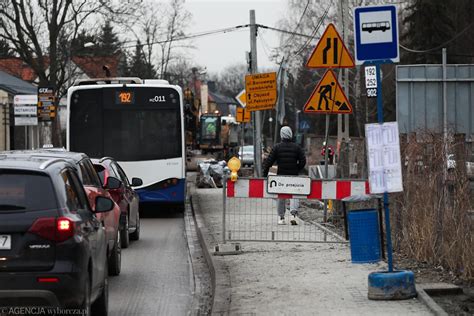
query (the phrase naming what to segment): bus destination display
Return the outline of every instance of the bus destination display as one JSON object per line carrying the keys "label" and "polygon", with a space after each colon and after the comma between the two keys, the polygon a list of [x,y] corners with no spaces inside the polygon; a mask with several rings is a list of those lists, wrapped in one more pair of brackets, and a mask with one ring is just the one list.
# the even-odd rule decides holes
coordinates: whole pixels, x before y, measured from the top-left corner
{"label": "bus destination display", "polygon": [[130,91],[116,91],[115,94],[115,98],[116,104],[124,105],[129,104],[134,104],[135,100],[135,97],[134,92]]}

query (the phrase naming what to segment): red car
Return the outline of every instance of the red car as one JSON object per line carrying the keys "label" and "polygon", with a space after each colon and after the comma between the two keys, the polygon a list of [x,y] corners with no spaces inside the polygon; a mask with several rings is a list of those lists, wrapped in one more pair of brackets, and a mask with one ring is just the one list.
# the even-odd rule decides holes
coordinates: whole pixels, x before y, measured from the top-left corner
{"label": "red car", "polygon": [[[132,178],[132,182],[130,183],[125,173],[118,163],[112,157],[106,157],[99,159],[92,159],[95,168],[104,186],[109,192],[113,200],[119,205],[121,212],[120,224],[121,240],[121,244],[122,248],[128,248],[130,240],[138,240],[140,236],[140,224],[139,201],[139,195],[134,191],[133,187],[142,185],[143,183],[140,178]],[[117,189],[114,183],[111,189],[111,181],[116,182],[112,179],[118,179],[122,182]]]}
{"label": "red car", "polygon": [[[83,153],[70,152],[59,148],[46,149],[15,151],[8,152],[11,156],[16,155],[29,156],[38,159],[42,158],[47,159],[55,158],[65,160],[72,163],[76,168],[81,181],[88,198],[89,205],[93,210],[96,207],[95,202],[98,196],[101,196],[113,199],[107,189],[111,190],[120,188],[121,183],[119,179],[109,179],[108,187],[104,188],[96,171],[89,157]],[[108,245],[107,253],[108,257],[108,267],[109,275],[119,275],[121,270],[121,236],[119,228],[119,224],[121,211],[116,202],[111,212],[96,213],[98,220],[102,222],[105,228]]]}

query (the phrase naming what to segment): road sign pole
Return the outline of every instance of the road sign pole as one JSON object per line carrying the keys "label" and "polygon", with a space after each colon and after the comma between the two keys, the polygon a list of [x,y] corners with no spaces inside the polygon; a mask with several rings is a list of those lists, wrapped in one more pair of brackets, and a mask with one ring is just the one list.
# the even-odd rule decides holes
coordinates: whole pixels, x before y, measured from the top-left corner
{"label": "road sign pole", "polygon": [[[384,191],[384,204],[386,233],[387,249],[387,254],[388,266],[389,272],[393,272],[393,253],[391,235],[390,215],[389,208],[389,202],[388,193]],[[382,87],[382,82],[380,74],[380,69],[381,63],[375,63],[376,69],[377,91],[377,115],[379,124],[383,124],[384,120],[383,106]]]}
{"label": "road sign pole", "polygon": [[[329,114],[326,114],[325,136],[325,141],[323,147],[325,150],[324,160],[325,164],[325,169],[324,179],[329,179],[328,174],[328,156],[329,152],[328,145],[329,123],[330,118]],[[326,223],[327,221],[327,200],[324,200],[323,218],[323,222]]]}
{"label": "road sign pole", "polygon": [[[261,143],[261,115],[260,111],[254,111],[253,115],[254,137],[254,153],[255,163],[254,174],[257,178],[262,176]],[[257,63],[257,46],[256,42],[257,30],[255,12],[255,10],[250,10],[250,37],[251,59],[251,73],[254,74],[258,72]],[[249,93],[249,91],[246,92]]]}

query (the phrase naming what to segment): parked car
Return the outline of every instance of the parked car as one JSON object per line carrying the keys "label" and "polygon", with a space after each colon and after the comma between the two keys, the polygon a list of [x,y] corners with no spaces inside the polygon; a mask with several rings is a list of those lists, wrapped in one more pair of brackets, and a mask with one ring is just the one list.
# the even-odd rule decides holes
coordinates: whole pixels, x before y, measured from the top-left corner
{"label": "parked car", "polygon": [[[91,207],[95,208],[95,201],[97,196],[112,198],[109,192],[103,187],[99,177],[89,157],[83,153],[70,152],[63,149],[52,148],[46,149],[15,151],[4,152],[11,156],[31,156],[40,159],[50,159],[55,158],[60,159],[64,159],[70,162],[74,165],[85,190]],[[120,208],[115,202],[111,212],[97,214],[98,219],[103,222],[106,230],[106,234],[108,242],[108,270],[110,275],[119,275],[121,270],[121,237],[119,228],[120,214]],[[116,189],[120,187],[120,181],[116,179],[108,182],[108,189]]]}
{"label": "parked car", "polygon": [[252,145],[245,145],[247,146],[242,146],[239,151],[239,158],[241,161],[242,166],[253,166],[254,162],[254,146]]}
{"label": "parked car", "polygon": [[45,159],[32,156],[13,156],[0,153],[0,306],[20,307],[29,306],[48,306],[71,309],[79,309],[87,314],[106,315],[108,310],[107,241],[104,227],[97,215],[112,211],[115,203],[110,199],[99,195],[95,197],[94,208],[90,207],[86,193],[77,174],[76,167],[66,160],[51,158]]}
{"label": "parked car", "polygon": [[101,159],[91,159],[104,187],[107,188],[114,177],[121,180],[120,188],[107,189],[109,192],[112,198],[119,206],[121,210],[120,224],[121,240],[121,244],[122,248],[128,248],[130,240],[138,240],[140,236],[140,224],[139,201],[139,195],[134,191],[133,187],[140,186],[144,183],[140,178],[132,178],[130,183],[125,173],[118,163],[112,157],[105,157]]}

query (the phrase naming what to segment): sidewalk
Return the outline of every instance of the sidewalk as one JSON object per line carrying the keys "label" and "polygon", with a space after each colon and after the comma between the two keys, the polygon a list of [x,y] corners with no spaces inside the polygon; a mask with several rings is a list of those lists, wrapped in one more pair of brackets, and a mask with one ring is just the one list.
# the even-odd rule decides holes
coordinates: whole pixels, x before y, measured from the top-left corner
{"label": "sidewalk", "polygon": [[[241,255],[211,256],[216,272],[216,298],[213,310],[214,314],[265,315],[392,315],[431,315],[429,309],[422,303],[416,299],[400,301],[372,301],[367,299],[367,279],[369,272],[386,270],[385,264],[351,264],[349,246],[337,244],[287,243],[267,242],[247,242],[241,244],[243,251]],[[193,192],[193,202],[197,215],[206,227],[203,233],[211,254],[217,241],[221,241],[222,201],[222,189],[198,189]]]}

